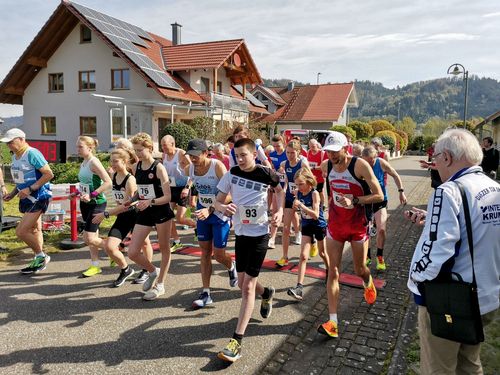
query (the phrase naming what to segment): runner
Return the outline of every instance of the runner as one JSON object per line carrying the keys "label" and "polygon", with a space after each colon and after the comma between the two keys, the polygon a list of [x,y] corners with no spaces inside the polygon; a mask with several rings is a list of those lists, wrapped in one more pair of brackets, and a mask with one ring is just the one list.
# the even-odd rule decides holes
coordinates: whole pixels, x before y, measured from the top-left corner
{"label": "runner", "polygon": [[314,138],[309,141],[309,149],[307,153],[307,159],[312,172],[317,182],[316,190],[319,192],[322,207],[324,208],[326,199],[325,198],[325,193],[323,188],[324,180],[321,169],[321,163],[328,158],[326,154],[321,148],[321,144]]}
{"label": "runner", "polygon": [[299,300],[303,300],[303,285],[308,257],[313,257],[312,252],[312,241],[316,239],[319,249],[319,253],[325,265],[327,272],[329,267],[328,257],[325,251],[325,241],[327,224],[324,218],[323,211],[320,200],[320,194],[315,188],[317,183],[313,174],[308,168],[301,168],[296,172],[294,181],[297,187],[297,195],[292,207],[295,210],[299,210],[301,214],[302,236],[301,250],[298,268],[298,281],[296,287],[287,289],[287,294]]}
{"label": "runner", "polygon": [[[165,293],[164,282],[170,265],[171,255],[169,246],[171,227],[171,220],[174,216],[169,204],[171,198],[168,175],[163,165],[152,157],[153,141],[147,133],[138,133],[131,140],[136,154],[139,160],[133,169],[137,184],[138,192],[136,196],[139,200],[136,206],[139,211],[128,253],[131,260],[149,272],[149,277],[143,285],[143,291],[145,291],[144,300],[154,300]],[[151,231],[155,225],[161,254],[161,263],[159,269],[154,266],[141,251],[144,241]],[[124,205],[130,205],[131,201],[127,201]]]}
{"label": "runner", "polygon": [[0,165],[0,196],[3,197],[7,195],[8,193],[5,183],[3,173],[2,167]]}
{"label": "runner", "polygon": [[1,180],[3,200],[7,202],[19,195],[19,211],[24,215],[16,228],[16,236],[27,244],[33,251],[35,256],[28,266],[19,271],[24,274],[33,274],[44,270],[50,261],[50,256],[43,251],[43,238],[41,220],[41,215],[47,210],[51,194],[49,182],[54,176],[50,167],[40,151],[29,146],[25,139],[26,135],[23,131],[17,128],[12,128],[6,132],[0,142],[6,143],[12,153],[11,172],[15,187],[13,191],[7,194],[2,174]]}
{"label": "runner", "polygon": [[109,175],[98,158],[93,155],[98,145],[98,141],[88,136],[79,136],[76,143],[78,155],[84,159],[81,164],[78,176],[80,197],[80,209],[84,225],[83,240],[89,247],[91,258],[91,264],[88,269],[82,272],[82,277],[91,277],[101,273],[102,269],[99,265],[99,249],[104,249],[104,241],[99,236],[99,224],[95,224],[92,220],[95,214],[104,212],[107,204],[104,192],[112,187],[112,183]]}
{"label": "runner", "polygon": [[288,251],[290,239],[291,222],[296,229],[295,239],[294,243],[300,245],[302,241],[301,234],[299,230],[300,226],[299,219],[297,212],[292,208],[296,193],[297,188],[294,182],[294,178],[297,171],[303,167],[309,168],[309,165],[306,159],[301,159],[300,154],[301,146],[298,140],[293,140],[288,143],[286,150],[287,160],[281,163],[280,168],[280,172],[285,173],[285,179],[286,191],[284,211],[283,222],[282,249],[282,257],[276,262],[276,266],[281,267],[288,265]]}
{"label": "runner", "polygon": [[[281,163],[287,160],[284,144],[283,137],[280,135],[275,135],[271,140],[273,146],[275,151],[269,154],[269,158],[271,162],[271,165],[276,173],[279,177],[281,186],[284,187],[285,183],[285,173],[281,173],[280,170]],[[268,245],[268,249],[275,249],[275,241],[277,233],[279,228],[272,225],[270,233],[270,237]],[[276,197],[273,192],[273,189],[269,189],[269,191],[272,196],[272,209],[273,215],[280,208],[277,203]],[[293,228],[297,231],[298,231],[298,228]]]}
{"label": "runner", "polygon": [[136,221],[137,213],[134,207],[126,207],[122,204],[127,201],[136,194],[137,190],[135,179],[129,172],[133,156],[124,149],[117,149],[111,152],[110,163],[114,171],[112,178],[112,194],[118,206],[108,211],[97,213],[91,221],[95,224],[100,224],[104,218],[108,218],[112,215],[116,215],[117,217],[108,234],[108,238],[104,241],[104,249],[108,255],[120,268],[120,273],[118,277],[112,284],[113,287],[118,287],[124,284],[124,282],[134,274],[134,270],[128,265],[123,253],[119,249],[119,245],[132,230]]}
{"label": "runner", "polygon": [[[233,132],[234,142],[236,142],[240,139],[246,138],[250,138],[248,130],[244,125],[240,125],[235,128]],[[271,165],[267,159],[264,150],[260,145],[257,148],[256,164],[261,164],[267,167],[271,167]],[[231,168],[237,165],[237,162],[235,154],[234,147],[230,153],[230,166]]]}
{"label": "runner", "polygon": [[197,220],[197,232],[199,243],[202,253],[200,264],[203,290],[192,304],[192,308],[201,308],[213,302],[210,293],[210,281],[212,273],[212,254],[214,254],[215,260],[227,268],[229,276],[229,283],[231,287],[237,286],[238,280],[235,265],[230,256],[225,250],[230,229],[229,218],[225,216],[214,208],[217,191],[217,185],[221,179],[227,172],[222,162],[208,157],[208,146],[205,140],[199,139],[190,140],[186,153],[192,158],[192,165],[186,167],[185,171],[190,180],[182,192],[182,196],[187,197],[192,184],[196,188],[198,195],[198,201],[195,213]]}
{"label": "runner", "polygon": [[[386,238],[387,206],[387,191],[384,179],[384,174],[386,173],[393,177],[395,183],[398,188],[400,204],[405,205],[407,200],[404,191],[401,178],[388,162],[381,158],[377,157],[377,150],[372,146],[367,146],[362,152],[363,159],[368,162],[372,168],[375,175],[381,187],[385,199],[379,203],[373,203],[368,217],[375,221],[376,227],[376,242],[377,248],[376,269],[380,271],[386,271],[386,264],[383,255],[383,250]],[[368,248],[367,259],[366,263],[368,267],[371,263],[371,259],[370,248]]]}
{"label": "runner", "polygon": [[191,227],[195,227],[196,223],[191,219],[185,217],[186,212],[187,198],[181,198],[181,193],[189,178],[184,174],[184,170],[191,162],[182,149],[176,148],[175,139],[170,135],[165,135],[161,141],[161,145],[163,152],[163,164],[167,172],[169,179],[171,195],[170,206],[173,211],[177,206],[176,220],[172,222],[172,231],[171,236],[173,239],[173,244],[169,251],[174,252],[184,246],[181,241],[176,229],[176,222],[181,225],[185,225]]}
{"label": "runner", "polygon": [[354,268],[357,275],[363,279],[364,297],[368,304],[374,304],[377,294],[369,269],[365,266],[365,242],[367,238],[367,220],[364,205],[383,201],[382,190],[368,163],[362,159],[347,154],[347,139],[342,133],[333,132],[327,138],[323,149],[327,152],[329,160],[321,165],[327,176],[327,181],[330,186],[331,195],[329,209],[327,235],[327,252],[330,264],[328,275],[327,289],[330,319],[318,327],[318,332],[333,337],[338,337],[338,330],[337,313],[339,294],[339,279],[343,248],[345,242],[350,242],[352,248]]}
{"label": "runner", "polygon": [[[253,311],[256,293],[262,297],[260,313],[263,318],[268,318],[272,311],[272,301],[276,290],[272,287],[263,287],[258,281],[259,273],[267,251],[269,227],[267,211],[267,191],[269,187],[274,188],[277,195],[280,209],[273,215],[272,225],[278,226],[281,220],[283,203],[283,191],[279,183],[279,177],[271,169],[256,164],[255,160],[257,153],[255,144],[251,139],[243,138],[236,142],[235,147],[238,165],[225,174],[218,185],[219,191],[215,208],[229,216],[233,215],[236,238],[235,244],[236,266],[238,274],[238,285],[243,293],[237,325],[233,337],[225,348],[217,354],[220,359],[230,362],[238,360],[241,356],[241,348],[243,337]],[[229,193],[234,201],[229,204],[224,204]]]}
{"label": "runner", "polygon": [[225,148],[223,144],[221,143],[217,143],[213,145],[212,150],[213,155],[212,158],[220,160],[224,165],[227,171],[229,168],[229,157],[225,152]]}

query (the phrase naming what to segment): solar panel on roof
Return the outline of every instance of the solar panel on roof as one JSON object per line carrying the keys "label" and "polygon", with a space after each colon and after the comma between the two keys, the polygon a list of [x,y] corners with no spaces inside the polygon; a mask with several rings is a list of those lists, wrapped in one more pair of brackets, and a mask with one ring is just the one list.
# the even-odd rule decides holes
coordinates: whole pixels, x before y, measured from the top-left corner
{"label": "solar panel on roof", "polygon": [[165,72],[138,48],[134,43],[149,48],[147,44],[142,38],[152,41],[153,40],[146,31],[134,25],[122,21],[76,3],[72,2],[72,6],[76,9],[97,29],[102,33],[131,60],[144,71],[147,76],[155,82],[158,86],[166,88],[181,89],[179,85]]}

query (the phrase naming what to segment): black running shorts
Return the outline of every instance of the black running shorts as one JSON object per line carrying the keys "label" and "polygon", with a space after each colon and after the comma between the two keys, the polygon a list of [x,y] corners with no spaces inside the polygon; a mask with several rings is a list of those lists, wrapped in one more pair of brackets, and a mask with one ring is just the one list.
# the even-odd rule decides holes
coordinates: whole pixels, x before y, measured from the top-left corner
{"label": "black running shorts", "polygon": [[237,272],[244,272],[252,277],[258,277],[267,252],[269,238],[269,234],[257,237],[241,236],[236,235],[235,245],[236,267]]}
{"label": "black running shorts", "polygon": [[175,217],[175,216],[168,202],[167,204],[149,207],[142,211],[139,211],[137,215],[136,224],[152,227],[157,224],[160,224],[168,221]]}

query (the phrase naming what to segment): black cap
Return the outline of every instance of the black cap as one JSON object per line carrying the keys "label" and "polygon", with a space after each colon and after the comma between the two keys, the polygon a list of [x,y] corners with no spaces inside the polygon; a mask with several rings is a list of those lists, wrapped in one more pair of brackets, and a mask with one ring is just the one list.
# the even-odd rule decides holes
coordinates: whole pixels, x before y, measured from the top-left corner
{"label": "black cap", "polygon": [[190,141],[189,141],[186,152],[189,155],[198,156],[203,152],[208,150],[208,146],[206,141],[202,139],[194,139]]}

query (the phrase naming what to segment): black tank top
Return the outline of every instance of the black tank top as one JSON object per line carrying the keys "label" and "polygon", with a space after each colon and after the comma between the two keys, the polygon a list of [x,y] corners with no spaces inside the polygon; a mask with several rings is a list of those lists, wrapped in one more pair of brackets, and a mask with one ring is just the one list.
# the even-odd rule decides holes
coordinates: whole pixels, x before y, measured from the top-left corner
{"label": "black tank top", "polygon": [[121,184],[117,184],[116,179],[117,173],[115,172],[112,180],[113,190],[123,191],[122,190],[122,189],[125,190],[126,184],[128,179],[131,175],[130,173],[126,175],[126,176],[122,182]]}
{"label": "black tank top", "polygon": [[163,196],[163,193],[161,185],[161,180],[157,177],[156,173],[156,169],[159,162],[158,160],[155,160],[148,170],[142,170],[142,163],[143,162],[139,161],[137,166],[135,176],[137,185],[153,185],[155,193],[156,198],[159,198]]}

